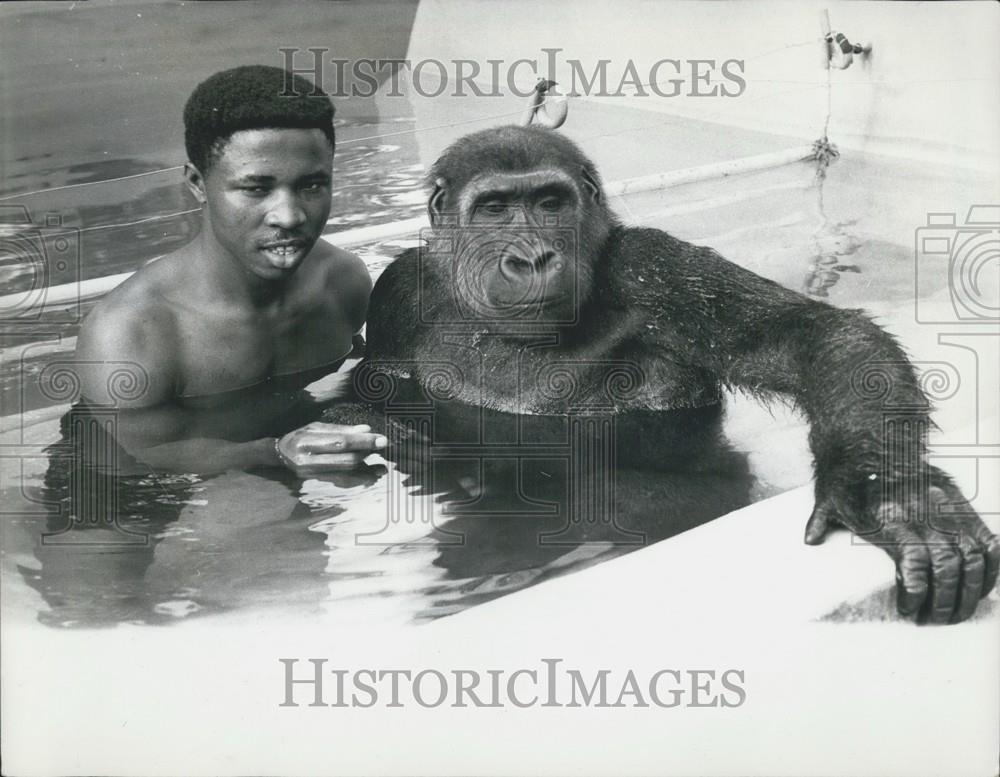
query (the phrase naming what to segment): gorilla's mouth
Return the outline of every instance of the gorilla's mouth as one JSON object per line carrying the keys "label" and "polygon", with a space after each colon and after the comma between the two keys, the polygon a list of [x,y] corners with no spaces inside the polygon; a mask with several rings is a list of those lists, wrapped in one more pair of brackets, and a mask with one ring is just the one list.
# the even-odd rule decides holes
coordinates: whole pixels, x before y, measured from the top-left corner
{"label": "gorilla's mouth", "polygon": [[569,297],[565,294],[555,296],[527,299],[523,298],[509,301],[502,299],[498,299],[496,303],[498,307],[517,309],[533,309],[553,306],[562,302]]}
{"label": "gorilla's mouth", "polygon": [[542,305],[551,305],[557,302],[561,302],[569,296],[568,294],[557,294],[550,297],[518,297],[514,299],[506,300],[501,297],[497,299],[497,305],[506,305],[513,308],[533,308]]}

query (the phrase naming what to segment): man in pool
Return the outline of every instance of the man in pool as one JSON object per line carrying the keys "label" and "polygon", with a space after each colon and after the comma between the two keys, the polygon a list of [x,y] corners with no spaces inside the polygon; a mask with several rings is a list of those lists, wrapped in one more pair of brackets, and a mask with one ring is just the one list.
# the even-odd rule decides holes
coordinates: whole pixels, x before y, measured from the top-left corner
{"label": "man in pool", "polygon": [[202,205],[201,234],[186,247],[143,267],[99,303],[82,324],[76,354],[84,403],[117,408],[116,440],[128,453],[156,470],[200,472],[283,466],[302,476],[327,470],[352,469],[387,442],[368,427],[306,422],[312,415],[303,387],[336,369],[348,355],[365,320],[372,281],[362,260],[319,239],[330,211],[334,146],[333,107],[328,97],[307,80],[273,67],[245,66],[215,74],[196,87],[184,108],[187,186]]}

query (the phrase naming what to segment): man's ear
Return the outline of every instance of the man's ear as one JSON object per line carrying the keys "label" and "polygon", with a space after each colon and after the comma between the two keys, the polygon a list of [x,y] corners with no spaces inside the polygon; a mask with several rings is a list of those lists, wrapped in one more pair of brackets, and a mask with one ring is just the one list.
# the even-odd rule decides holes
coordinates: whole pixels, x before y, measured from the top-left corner
{"label": "man's ear", "polygon": [[191,192],[200,204],[205,204],[207,197],[205,190],[205,182],[203,174],[191,163],[187,162],[184,166],[183,173],[186,184]]}
{"label": "man's ear", "polygon": [[432,226],[436,225],[441,217],[446,191],[446,183],[445,179],[438,177],[434,183],[434,188],[429,198],[427,206],[429,220]]}
{"label": "man's ear", "polygon": [[600,204],[604,198],[600,184],[592,171],[584,165],[581,169],[581,177],[587,192],[595,204]]}

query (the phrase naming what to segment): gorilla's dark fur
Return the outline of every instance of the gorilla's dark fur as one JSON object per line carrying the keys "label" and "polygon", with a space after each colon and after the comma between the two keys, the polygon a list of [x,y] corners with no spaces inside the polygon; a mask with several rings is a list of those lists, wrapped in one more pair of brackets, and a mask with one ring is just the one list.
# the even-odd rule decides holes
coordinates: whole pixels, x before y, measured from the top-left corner
{"label": "gorilla's dark fur", "polygon": [[[897,561],[900,611],[943,623],[966,619],[997,580],[1000,546],[945,473],[927,464],[924,445],[929,409],[908,359],[893,338],[858,311],[838,309],[785,288],[728,262],[712,249],[691,245],[657,229],[624,227],[609,210],[593,163],[570,141],[550,129],[513,127],[493,128],[461,139],[446,151],[430,172],[432,229],[426,248],[406,250],[380,277],[371,296],[367,364],[406,375],[431,392],[444,380],[450,397],[469,404],[513,413],[558,414],[598,407],[618,413],[691,409],[719,404],[723,386],[761,395],[788,395],[808,417],[816,477],[816,507],[805,532],[808,543],[819,542],[829,524],[841,524],[883,548]],[[885,425],[887,408],[906,422]]]}

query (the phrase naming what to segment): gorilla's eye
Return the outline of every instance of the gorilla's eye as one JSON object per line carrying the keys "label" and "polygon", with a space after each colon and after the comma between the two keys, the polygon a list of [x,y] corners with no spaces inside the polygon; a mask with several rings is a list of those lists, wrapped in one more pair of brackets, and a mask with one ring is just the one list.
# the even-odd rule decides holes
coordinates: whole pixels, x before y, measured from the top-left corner
{"label": "gorilla's eye", "polygon": [[561,210],[564,206],[564,201],[559,196],[549,196],[541,200],[537,203],[537,207],[543,211],[555,213]]}
{"label": "gorilla's eye", "polygon": [[508,203],[502,200],[495,199],[478,202],[474,209],[474,217],[484,218],[491,220],[498,220],[506,218],[510,211],[510,207]]}

